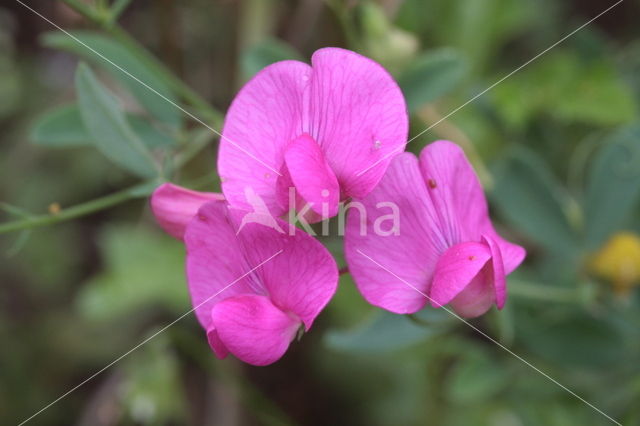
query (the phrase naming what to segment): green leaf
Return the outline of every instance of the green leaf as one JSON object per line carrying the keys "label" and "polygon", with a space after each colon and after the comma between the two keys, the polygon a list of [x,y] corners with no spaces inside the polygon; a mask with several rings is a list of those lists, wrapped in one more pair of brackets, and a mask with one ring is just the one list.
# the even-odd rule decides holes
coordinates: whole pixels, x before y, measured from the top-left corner
{"label": "green leaf", "polygon": [[148,120],[142,117],[136,115],[128,114],[127,116],[127,120],[132,129],[140,140],[149,148],[164,148],[174,146],[176,145],[176,141]]}
{"label": "green leaf", "polygon": [[134,424],[184,424],[186,420],[185,399],[176,390],[181,388],[180,365],[174,353],[170,349],[170,342],[167,335],[162,334],[156,337],[131,357],[125,365],[126,383],[119,396],[120,401]]}
{"label": "green leaf", "polygon": [[189,309],[188,295],[184,275],[184,247],[158,232],[131,226],[108,227],[100,236],[98,241],[101,255],[105,263],[104,270],[86,282],[78,296],[77,303],[81,313],[86,319],[96,321],[114,321],[128,316],[144,308],[162,307],[177,315]]}
{"label": "green leaf", "polygon": [[[45,46],[62,50],[72,53],[97,65],[109,71],[114,78],[121,82],[138,101],[147,110],[163,124],[176,128],[180,127],[182,119],[181,111],[140,83],[141,81],[171,101],[176,102],[175,97],[161,73],[145,62],[126,46],[104,35],[88,31],[70,32],[76,40],[63,33],[57,32],[46,33],[41,40]],[[135,79],[125,73],[121,69],[134,76]],[[100,55],[105,56],[109,61],[104,60]]]}
{"label": "green leaf", "polygon": [[355,353],[384,353],[401,349],[424,341],[442,332],[448,318],[440,317],[434,321],[432,326],[419,325],[402,315],[393,314],[385,311],[377,311],[367,321],[354,329],[345,331],[330,331],[325,336],[325,344],[330,348],[341,351]]}
{"label": "green leaf", "polygon": [[405,95],[408,106],[410,112],[414,112],[425,104],[432,102],[453,90],[461,81],[467,70],[467,64],[463,57],[455,51],[447,48],[427,52],[414,61],[398,79],[399,84]]}
{"label": "green leaf", "polygon": [[[66,148],[86,146],[92,145],[92,137],[85,128],[79,108],[77,104],[69,104],[49,111],[42,115],[34,124],[32,128],[30,138],[34,144],[52,148]],[[150,148],[166,147],[175,146],[175,140],[144,118],[133,114],[127,114],[127,120],[132,129],[145,145]]]}
{"label": "green leaf", "polygon": [[565,310],[552,315],[535,315],[525,312],[520,312],[516,324],[516,340],[533,353],[555,363],[570,367],[592,367],[614,365],[622,361],[628,355],[628,348],[622,334],[613,326],[612,322],[605,318],[597,318],[581,311],[571,311]]}
{"label": "green leaf", "polygon": [[543,61],[537,62],[495,87],[491,95],[495,102],[499,113],[508,124],[514,127],[523,127],[530,120],[545,114],[550,115],[563,122],[578,122],[593,125],[613,125],[627,123],[634,119],[637,112],[636,104],[630,90],[618,75],[613,65],[603,59],[595,59],[588,61],[572,53],[557,51]]}
{"label": "green leaf", "polygon": [[614,231],[619,230],[630,216],[637,205],[640,198],[640,123],[632,126],[624,127],[615,132],[604,141],[604,145],[597,153],[594,159],[588,175],[584,206],[586,218],[586,239],[589,247],[595,248],[602,244]]}
{"label": "green leaf", "polygon": [[143,177],[150,177],[156,175],[157,171],[150,153],[134,132],[127,121],[124,111],[120,107],[116,99],[97,79],[89,67],[84,64],[80,64],[76,72],[75,80],[81,115],[86,128],[98,150],[113,162],[126,169]]}
{"label": "green leaf", "polygon": [[574,254],[576,247],[574,235],[563,209],[561,201],[561,187],[543,161],[532,151],[521,147],[511,152],[496,165],[494,174],[495,182],[491,197],[502,213],[512,224],[542,246],[555,253],[566,255]]}
{"label": "green leaf", "polygon": [[267,39],[247,49],[242,55],[241,60],[241,67],[243,74],[246,79],[250,78],[263,68],[273,63],[284,60],[298,60],[303,61],[301,55],[289,45],[276,39]]}
{"label": "green leaf", "polygon": [[474,403],[489,400],[502,390],[507,383],[508,378],[506,370],[495,362],[488,356],[480,352],[470,352],[467,356],[457,362],[451,375],[446,382],[446,392],[450,400],[459,403]]}
{"label": "green leaf", "polygon": [[85,146],[90,145],[91,138],[85,129],[77,104],[72,104],[59,107],[47,112],[38,118],[32,128],[30,138],[34,144],[48,147],[63,148]]}

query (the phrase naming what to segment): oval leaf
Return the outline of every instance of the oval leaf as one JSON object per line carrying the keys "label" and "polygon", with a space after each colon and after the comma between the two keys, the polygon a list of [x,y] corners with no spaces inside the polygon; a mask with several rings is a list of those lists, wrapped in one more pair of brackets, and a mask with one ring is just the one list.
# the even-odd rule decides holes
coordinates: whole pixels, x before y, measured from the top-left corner
{"label": "oval leaf", "polygon": [[[175,97],[161,73],[145,62],[129,48],[106,36],[88,31],[77,31],[70,34],[78,40],[62,33],[54,32],[45,34],[42,39],[43,45],[72,53],[97,65],[109,71],[111,75],[123,84],[144,108],[160,121],[169,126],[176,128],[180,127],[182,116],[179,109],[144,86],[140,81],[147,85],[174,103]],[[135,79],[123,72],[119,67],[135,77]],[[104,60],[100,55],[105,56],[109,61]]]}
{"label": "oval leaf", "polygon": [[120,166],[143,177],[149,177],[157,174],[156,167],[148,150],[136,135],[128,123],[124,112],[119,106],[115,97],[102,86],[88,66],[80,64],[76,72],[75,81],[82,120],[96,147],[109,159]]}
{"label": "oval leaf", "polygon": [[511,153],[499,163],[495,171],[495,186],[491,194],[493,200],[505,217],[533,240],[553,253],[568,255],[572,255],[576,250],[575,237],[562,207],[560,194],[561,190],[553,175],[544,162],[531,151],[523,148],[519,148]]}
{"label": "oval leaf", "polygon": [[72,104],[59,107],[47,112],[38,118],[32,128],[30,138],[32,142],[38,145],[49,147],[61,148],[85,146],[90,145],[91,137],[85,129],[80,112],[76,104]]}
{"label": "oval leaf", "polygon": [[589,247],[594,248],[602,244],[609,235],[622,227],[640,198],[640,124],[620,129],[608,138],[595,157],[588,176],[584,208],[586,216],[586,236]]}
{"label": "oval leaf", "polygon": [[452,49],[439,49],[439,50],[427,52],[414,61],[405,72],[400,75],[398,82],[405,95],[408,107],[410,112],[415,112],[422,106],[435,100],[453,90],[461,81],[467,70],[467,64],[463,57]]}

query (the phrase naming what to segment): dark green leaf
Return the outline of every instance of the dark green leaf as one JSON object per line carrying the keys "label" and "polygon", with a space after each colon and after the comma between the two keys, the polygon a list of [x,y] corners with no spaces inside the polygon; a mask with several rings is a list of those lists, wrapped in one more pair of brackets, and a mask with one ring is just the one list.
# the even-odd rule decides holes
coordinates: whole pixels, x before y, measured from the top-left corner
{"label": "dark green leaf", "polygon": [[85,318],[97,321],[108,321],[129,315],[150,306],[161,306],[176,314],[182,313],[189,308],[188,295],[184,275],[184,252],[183,247],[158,232],[132,227],[110,227],[103,232],[98,241],[102,257],[106,263],[105,271],[93,277],[84,285],[77,301],[81,312]]}
{"label": "dark green leaf", "polygon": [[[77,104],[69,104],[50,111],[44,114],[35,122],[31,132],[31,140],[38,145],[54,148],[66,148],[92,145],[92,138],[85,127]],[[175,146],[175,141],[169,136],[143,117],[127,114],[127,120],[132,129],[145,145],[150,148]]]}
{"label": "dark green leaf", "polygon": [[139,116],[128,114],[127,117],[127,121],[140,140],[149,148],[163,148],[175,146],[175,140],[162,131],[148,120]]}
{"label": "dark green leaf", "polygon": [[451,375],[447,381],[447,392],[448,396],[452,401],[460,403],[471,403],[490,399],[506,385],[508,377],[503,366],[499,365],[486,355],[479,352],[472,352],[467,356],[458,361]]}
{"label": "dark green leaf", "polygon": [[[172,127],[179,127],[182,119],[181,111],[143,85],[142,82],[173,102],[177,101],[167,83],[161,74],[124,45],[104,35],[87,31],[79,31],[70,33],[76,40],[63,33],[57,32],[48,33],[43,36],[43,45],[70,52],[90,61],[107,70],[126,87],[139,103],[161,122]],[[99,56],[104,56],[108,61]],[[134,75],[135,79],[128,74]]]}
{"label": "dark green leaf", "polygon": [[560,186],[544,162],[531,151],[522,147],[513,151],[500,162],[495,169],[495,186],[491,194],[493,200],[505,217],[533,240],[542,246],[555,253],[570,255],[575,251],[575,238],[562,206]]}
{"label": "dark green leaf", "polygon": [[393,314],[385,311],[377,311],[367,322],[353,330],[343,331],[330,331],[325,337],[325,344],[332,349],[348,352],[359,353],[383,353],[401,349],[424,341],[442,331],[442,324],[434,323],[433,326],[419,325],[402,315]]}
{"label": "dark green leaf", "polygon": [[548,360],[565,366],[578,367],[611,365],[621,361],[626,354],[625,342],[621,335],[606,318],[596,318],[580,311],[564,311],[556,315],[539,316],[533,317],[529,313],[521,312],[516,323],[516,339],[528,348],[531,352]]}
{"label": "dark green leaf", "polygon": [[31,132],[31,137],[32,142],[38,145],[59,148],[74,147],[90,145],[91,138],[85,128],[78,108],[76,104],[72,104],[59,107],[44,114],[35,122]]}
{"label": "dark green leaf", "polygon": [[601,245],[609,235],[620,228],[629,217],[640,197],[640,124],[620,129],[607,138],[604,145],[597,154],[589,172],[584,205],[586,217],[586,236],[588,245],[593,248]]}
{"label": "dark green leaf", "polygon": [[88,66],[80,64],[76,73],[75,80],[81,115],[86,128],[98,150],[115,163],[132,172],[144,177],[150,177],[156,175],[157,171],[149,151],[136,135],[127,122],[125,114],[119,105],[115,97],[102,86]]}
{"label": "dark green leaf", "polygon": [[404,73],[400,75],[398,80],[407,100],[409,111],[414,112],[425,104],[432,102],[453,90],[459,84],[466,72],[467,65],[463,57],[453,49],[442,49],[426,52],[414,61]]}

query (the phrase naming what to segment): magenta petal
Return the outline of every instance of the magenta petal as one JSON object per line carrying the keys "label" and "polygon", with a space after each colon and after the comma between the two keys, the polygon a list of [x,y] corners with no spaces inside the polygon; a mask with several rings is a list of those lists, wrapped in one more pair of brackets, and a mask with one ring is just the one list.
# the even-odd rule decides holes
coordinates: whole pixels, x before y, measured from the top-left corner
{"label": "magenta petal", "polygon": [[[253,278],[259,280],[264,286],[264,294],[268,294],[272,302],[281,310],[293,313],[302,320],[308,330],[317,316],[333,296],[337,288],[338,278],[338,269],[333,257],[321,243],[306,233],[282,221],[277,221],[286,232],[279,232],[269,227],[255,223],[246,224],[238,234],[238,238],[242,246],[245,259],[252,264],[257,264],[275,254],[280,253],[256,271]],[[235,224],[240,220],[240,214],[232,211]]]}
{"label": "magenta petal", "polygon": [[420,155],[420,164],[422,173],[435,207],[440,214],[440,225],[450,245],[466,241],[480,241],[480,234],[488,221],[488,206],[481,185],[474,171],[461,148],[457,145],[448,141],[436,141],[424,148]]}
{"label": "magenta petal", "polygon": [[207,336],[208,342],[210,346],[217,358],[222,359],[226,358],[228,356],[229,352],[225,345],[220,339],[216,329],[212,324],[207,331]]}
{"label": "magenta petal", "polygon": [[485,267],[474,278],[449,304],[457,314],[463,317],[472,318],[479,316],[487,312],[491,307],[495,300],[495,291],[493,286],[492,279],[489,269]]}
{"label": "magenta petal", "polygon": [[247,277],[241,278],[274,253],[270,253],[263,258],[254,258],[251,263],[246,261],[239,241],[235,233],[236,229],[231,224],[227,207],[224,203],[210,202],[202,207],[187,227],[184,238],[187,252],[186,267],[188,285],[192,303],[197,317],[205,330],[209,330],[211,321],[210,316],[211,310],[215,304],[231,296],[253,292],[252,282]]}
{"label": "magenta petal", "polygon": [[292,315],[284,312],[272,304],[268,297],[258,295],[246,294],[226,299],[215,306],[211,313],[212,323],[220,340],[226,349],[242,361],[258,366],[268,365],[280,359],[295,336],[298,329],[301,324],[299,319]]}
{"label": "magenta petal", "polygon": [[448,141],[436,141],[424,148],[420,155],[420,163],[425,183],[429,186],[434,205],[441,215],[441,225],[450,244],[466,241],[480,241],[482,235],[486,235],[493,239],[499,247],[503,258],[506,274],[510,273],[521,263],[525,256],[525,250],[521,247],[505,240],[497,234],[490,220],[487,202],[481,185],[472,167],[461,148],[457,145]]}
{"label": "magenta petal", "polygon": [[508,275],[520,265],[526,256],[526,250],[520,246],[507,241],[497,234],[488,218],[487,220],[489,223],[484,227],[483,236],[485,236],[489,239],[493,240],[498,247],[499,248],[504,266],[505,275]]}
{"label": "magenta petal", "polygon": [[286,213],[277,202],[275,187],[279,170],[283,162],[284,149],[289,141],[303,133],[303,96],[311,75],[310,65],[295,61],[283,61],[268,66],[251,79],[238,93],[227,112],[218,155],[218,171],[222,180],[222,190],[231,205],[249,210],[252,209],[245,197],[245,190],[249,187],[264,200],[267,206],[276,217]]}
{"label": "magenta petal", "polygon": [[340,188],[335,175],[329,166],[318,143],[305,133],[291,142],[287,147],[285,154],[285,160],[288,171],[296,190],[305,201],[310,204],[311,209],[323,218],[328,218],[334,216],[338,213],[338,206],[340,199]]}
{"label": "magenta petal", "polygon": [[492,261],[490,271],[495,292],[495,302],[499,310],[502,309],[506,301],[507,293],[505,267],[501,250],[496,241],[494,241],[491,237],[483,236],[482,239],[489,248],[491,252]]}
{"label": "magenta petal", "polygon": [[224,200],[223,194],[193,191],[170,183],[164,183],[157,188],[153,193],[151,197],[151,207],[158,223],[166,232],[177,239],[182,240],[184,235],[185,229],[187,224],[193,217],[204,203],[214,200]]}
{"label": "magenta petal", "polygon": [[440,307],[447,304],[467,286],[482,269],[487,262],[491,257],[491,252],[488,246],[481,243],[469,242],[454,245],[442,254],[437,264],[429,295],[431,305],[435,307]]}
{"label": "magenta petal", "polygon": [[361,198],[371,191],[382,177],[392,157],[402,152],[408,136],[408,117],[406,105],[402,92],[389,73],[380,65],[374,61],[351,51],[337,48],[325,48],[317,51],[312,55],[313,77],[311,83],[308,133],[321,144],[328,162],[335,173],[346,196]]}
{"label": "magenta petal", "polygon": [[[447,249],[447,244],[437,226],[438,220],[422,178],[416,157],[409,153],[403,153],[393,159],[387,172],[378,185],[369,195],[359,202],[365,211],[360,212],[357,207],[349,207],[345,237],[345,255],[352,275],[359,290],[368,302],[395,313],[412,313],[422,309],[427,302],[423,294],[428,294],[430,282],[440,253]],[[390,227],[393,221],[384,218],[392,213],[392,208],[381,204],[391,202],[396,206],[399,214],[399,232],[395,235]]]}

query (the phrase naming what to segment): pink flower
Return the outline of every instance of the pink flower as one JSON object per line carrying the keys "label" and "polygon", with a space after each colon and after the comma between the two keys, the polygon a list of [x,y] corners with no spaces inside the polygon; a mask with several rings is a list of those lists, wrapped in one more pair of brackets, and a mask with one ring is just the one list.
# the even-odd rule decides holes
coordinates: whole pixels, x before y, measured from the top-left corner
{"label": "pink flower", "polygon": [[[401,152],[408,133],[408,119],[406,105],[401,91],[390,75],[376,62],[353,52],[337,48],[324,48],[313,53],[311,66],[297,61],[282,61],[266,67],[241,89],[228,111],[220,145],[218,169],[223,181],[222,190],[231,205],[248,208],[244,190],[249,186],[263,200],[273,215],[277,217],[289,211],[289,188],[295,188],[295,206],[299,211],[308,204],[307,210],[313,221],[337,215],[339,201],[352,197],[361,198],[373,189],[382,177],[392,157],[384,158],[392,152]],[[364,173],[360,172],[378,161],[377,165]]]}
{"label": "pink flower", "polygon": [[[331,255],[320,243],[304,232],[270,216],[261,220],[243,221],[248,212],[231,208],[223,201],[209,201],[208,198],[218,198],[216,194],[201,194],[166,183],[155,191],[152,198],[153,211],[159,222],[174,236],[183,236],[187,251],[187,276],[189,291],[197,318],[207,333],[209,343],[217,358],[225,358],[230,352],[241,360],[254,365],[266,365],[277,361],[285,352],[299,329],[309,330],[317,316],[335,293],[338,279],[337,267]],[[272,226],[275,219],[278,229]]]}
{"label": "pink flower", "polygon": [[223,194],[193,191],[170,183],[164,183],[157,188],[152,195],[151,200],[151,207],[158,223],[166,233],[182,241],[187,223],[193,218],[201,206],[208,201],[217,200],[224,200]]}
{"label": "pink flower", "polygon": [[[381,182],[362,202],[366,208],[367,217],[365,225],[366,235],[362,234],[359,213],[354,208],[349,212],[345,240],[345,253],[351,272],[360,291],[369,303],[396,313],[413,313],[423,308],[428,301],[436,308],[448,304],[460,315],[470,317],[482,315],[495,303],[501,310],[507,297],[505,277],[521,263],[525,256],[525,249],[501,238],[494,229],[489,217],[487,203],[479,181],[463,152],[457,145],[447,141],[439,141],[431,144],[422,151],[419,160],[412,154],[404,153],[394,158]],[[396,234],[376,235],[371,224],[388,211],[375,208],[381,202],[393,202],[398,206],[400,222]]]}

